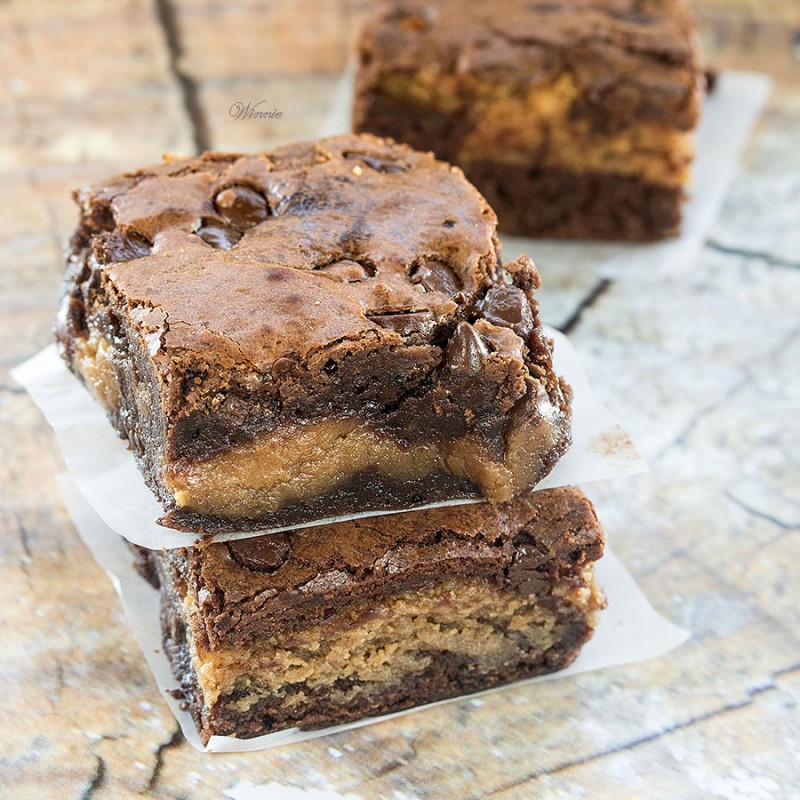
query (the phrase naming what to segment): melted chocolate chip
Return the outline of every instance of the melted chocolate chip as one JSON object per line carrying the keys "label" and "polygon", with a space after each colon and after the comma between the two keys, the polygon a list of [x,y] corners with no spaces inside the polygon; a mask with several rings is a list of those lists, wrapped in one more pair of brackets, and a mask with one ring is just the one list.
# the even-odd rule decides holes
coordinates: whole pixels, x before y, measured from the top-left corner
{"label": "melted chocolate chip", "polygon": [[472,374],[476,374],[482,370],[484,358],[488,355],[488,349],[480,336],[472,325],[466,322],[460,322],[445,351],[445,358],[449,367],[454,370],[460,370]]}
{"label": "melted chocolate chip", "polygon": [[534,325],[532,310],[529,302],[523,291],[513,286],[499,286],[491,289],[484,298],[481,309],[482,316],[489,322],[498,326],[512,328],[521,338],[526,339],[532,330]]}
{"label": "melted chocolate chip", "polygon": [[507,569],[507,575],[510,585],[522,594],[534,594],[547,587],[550,581],[550,577],[548,573],[548,563],[553,557],[545,542],[538,542],[523,530],[513,538],[513,543],[516,548],[511,566]]}
{"label": "melted chocolate chip", "polygon": [[152,248],[151,244],[142,234],[132,231],[128,233],[113,232],[100,235],[94,240],[93,249],[98,263],[103,264],[125,262],[150,255]]}
{"label": "melted chocolate chip", "polygon": [[516,566],[511,566],[508,571],[508,579],[511,586],[513,588],[522,595],[532,595],[540,593],[549,586],[550,580],[547,575],[540,574],[534,571],[529,571]]}
{"label": "melted chocolate chip", "polygon": [[408,171],[412,165],[406,161],[401,161],[385,158],[380,158],[372,155],[351,151],[342,154],[345,159],[350,160],[355,160],[376,171],[383,173],[400,173]]}
{"label": "melted chocolate chip", "polygon": [[316,213],[325,208],[330,203],[324,195],[308,192],[301,189],[292,194],[280,200],[275,211],[276,215],[303,215],[309,213]]}
{"label": "melted chocolate chip", "polygon": [[410,276],[412,283],[421,284],[428,292],[437,292],[451,296],[457,294],[462,288],[460,279],[449,265],[439,260],[424,258],[413,266]]}
{"label": "melted chocolate chip", "polygon": [[392,330],[404,337],[419,336],[430,338],[435,326],[434,315],[429,311],[367,315],[371,321],[386,329]]}
{"label": "melted chocolate chip", "polygon": [[195,232],[204,242],[217,249],[228,250],[242,238],[242,233],[238,230],[230,226],[218,223],[210,222],[202,224]]}
{"label": "melted chocolate chip", "polygon": [[220,191],[215,198],[215,204],[217,209],[227,222],[239,228],[246,228],[254,226],[267,219],[270,213],[266,200],[262,194],[248,187],[240,185],[235,185]]}
{"label": "melted chocolate chip", "polygon": [[290,548],[289,539],[286,534],[280,533],[233,541],[227,544],[229,552],[234,561],[244,568],[256,572],[262,572],[271,573],[276,571],[284,562],[289,554]]}
{"label": "melted chocolate chip", "polygon": [[322,265],[315,267],[315,271],[318,271],[333,279],[343,283],[353,283],[363,281],[375,275],[376,270],[373,265],[366,263],[360,263],[350,260],[344,259],[342,260]]}

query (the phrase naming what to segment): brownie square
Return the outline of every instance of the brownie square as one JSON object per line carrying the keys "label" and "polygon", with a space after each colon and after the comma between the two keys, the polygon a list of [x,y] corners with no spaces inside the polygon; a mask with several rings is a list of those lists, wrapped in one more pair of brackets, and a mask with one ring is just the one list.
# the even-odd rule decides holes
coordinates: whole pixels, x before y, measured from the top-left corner
{"label": "brownie square", "polygon": [[460,172],[426,154],[373,137],[351,135],[248,155],[209,153],[116,176],[76,194],[82,217],[71,246],[55,336],[67,363],[92,392],[131,447],[148,482],[164,505],[163,524],[198,532],[295,526],[341,515],[401,510],[441,501],[484,498],[501,503],[531,488],[549,471],[570,442],[568,394],[552,371],[551,345],[541,329],[534,293],[540,278],[527,257],[500,265],[494,212]]}
{"label": "brownie square", "polygon": [[501,231],[519,235],[648,241],[676,235],[680,230],[682,202],[693,154],[692,135],[698,119],[704,84],[693,17],[685,0],[556,0],[550,3],[504,0],[464,3],[459,0],[392,0],[378,4],[360,39],[353,129],[391,136],[460,166],[498,213]]}
{"label": "brownie square", "polygon": [[565,667],[594,630],[596,613],[605,603],[594,581],[593,562],[602,555],[603,534],[590,501],[578,490],[569,487],[540,491],[500,507],[483,504],[392,515],[277,534],[165,552],[142,551],[141,568],[160,585],[165,651],[204,741],[214,734],[246,738],[289,728],[314,729],[387,713],[490,688]]}

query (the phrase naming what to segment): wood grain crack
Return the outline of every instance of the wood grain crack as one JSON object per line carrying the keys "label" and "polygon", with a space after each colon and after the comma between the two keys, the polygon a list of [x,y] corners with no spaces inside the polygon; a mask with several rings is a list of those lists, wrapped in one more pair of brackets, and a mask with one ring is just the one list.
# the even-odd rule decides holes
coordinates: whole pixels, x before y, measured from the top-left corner
{"label": "wood grain crack", "polygon": [[731,387],[720,397],[697,411],[688,421],[676,436],[663,447],[659,451],[652,459],[653,463],[658,462],[667,451],[676,446],[684,445],[699,423],[736,397],[738,393],[751,383],[752,379],[750,375],[746,375]]}
{"label": "wood grain crack", "polygon": [[[529,774],[499,787],[480,797],[490,797],[535,781],[541,778],[556,775],[572,768],[593,762],[623,751],[631,751],[665,736],[723,716],[750,706],[758,696],[777,689],[776,679],[800,670],[800,664],[794,664],[772,673],[770,678],[764,683],[757,685],[749,690],[746,697],[740,701],[728,704],[719,708],[620,744],[611,748],[582,757],[565,761],[551,768]],[[470,800],[479,800],[476,796]]]}
{"label": "wood grain crack", "polygon": [[723,254],[739,256],[746,259],[759,260],[764,262],[770,266],[794,269],[800,269],[800,262],[794,261],[777,256],[765,251],[749,250],[726,245],[713,239],[710,239],[705,242],[705,246],[712,250]]}
{"label": "wood grain crack", "polygon": [[24,553],[27,559],[31,560],[33,556],[31,546],[31,538],[30,533],[18,513],[15,517],[21,545]]}
{"label": "wood grain crack", "polygon": [[89,784],[81,795],[81,800],[88,800],[94,796],[95,792],[103,786],[105,780],[106,770],[106,764],[102,757],[95,755],[96,762],[94,771]]}
{"label": "wood grain crack", "polygon": [[152,793],[157,785],[163,765],[164,752],[169,749],[178,746],[183,738],[181,727],[177,724],[168,740],[160,744],[155,752],[155,759],[152,771],[147,783],[147,792]]}
{"label": "wood grain crack", "polygon": [[730,501],[750,515],[759,518],[787,531],[796,530],[800,530],[800,522],[790,523],[785,522],[763,511],[754,508],[747,504],[728,490],[725,490],[723,494]]}
{"label": "wood grain crack", "polygon": [[163,30],[169,54],[169,68],[181,91],[185,109],[190,122],[196,154],[211,149],[211,144],[207,120],[200,101],[198,84],[190,74],[183,69],[181,62],[184,52],[176,13],[171,0],[155,0],[155,7],[159,22]]}
{"label": "wood grain crack", "polygon": [[609,290],[613,283],[610,279],[602,278],[578,304],[573,312],[562,325],[557,328],[565,335],[570,333],[576,328],[580,321],[584,312],[591,307]]}

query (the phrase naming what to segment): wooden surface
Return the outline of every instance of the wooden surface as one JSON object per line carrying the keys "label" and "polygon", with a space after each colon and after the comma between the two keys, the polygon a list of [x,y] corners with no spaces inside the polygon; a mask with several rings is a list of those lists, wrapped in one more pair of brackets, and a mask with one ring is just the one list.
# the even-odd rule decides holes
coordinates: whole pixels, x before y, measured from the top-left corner
{"label": "wooden surface", "polygon": [[[15,1],[0,3],[0,258],[0,442],[0,632],[0,796],[16,798],[220,798],[240,784],[283,786],[313,787],[357,798],[763,798],[800,797],[799,455],[800,451],[800,5],[782,0],[703,0],[699,6],[709,63],[770,71],[778,82],[741,171],[690,279],[651,283],[631,277],[596,292],[597,275],[571,280],[539,264],[545,280],[572,291],[572,338],[599,393],[625,421],[653,468],[649,476],[590,487],[613,545],[661,613],[693,631],[689,644],[656,661],[498,693],[293,747],[238,756],[198,754],[183,741],[130,636],[111,585],[80,543],[58,497],[53,476],[63,468],[53,436],[29,400],[8,376],[10,368],[48,343],[62,264],[59,248],[76,220],[69,190],[112,171],[157,160],[162,151],[191,152],[198,146],[257,148],[311,133],[318,128],[368,2],[320,0],[213,2],[209,0]],[[283,112],[281,120],[233,120],[228,109],[237,101],[260,101]]]}

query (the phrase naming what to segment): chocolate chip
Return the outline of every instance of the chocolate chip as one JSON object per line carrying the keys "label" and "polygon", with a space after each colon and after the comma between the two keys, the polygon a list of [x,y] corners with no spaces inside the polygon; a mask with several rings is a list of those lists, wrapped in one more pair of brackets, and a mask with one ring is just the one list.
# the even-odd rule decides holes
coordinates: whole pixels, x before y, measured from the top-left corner
{"label": "chocolate chip", "polygon": [[534,594],[547,587],[551,581],[548,572],[548,563],[552,560],[552,555],[544,542],[538,542],[527,533],[523,532],[514,537],[513,542],[515,549],[512,563],[506,572],[510,585],[522,594]]}
{"label": "chocolate chip", "polygon": [[102,234],[94,239],[93,250],[98,263],[103,264],[126,262],[135,259],[147,256],[151,253],[152,247],[151,243],[142,234],[132,231],[127,233],[115,232]]}
{"label": "chocolate chip", "polygon": [[328,277],[343,283],[353,283],[363,281],[375,275],[376,270],[374,266],[368,263],[360,263],[350,260],[345,259],[338,261],[325,264],[315,267],[315,271],[320,271]]}
{"label": "chocolate chip", "polygon": [[428,311],[419,312],[367,315],[371,321],[385,329],[393,330],[401,336],[405,338],[413,336],[421,336],[428,339],[432,334],[435,326],[433,314]]}
{"label": "chocolate chip", "polygon": [[445,351],[445,358],[449,367],[454,370],[462,370],[471,374],[478,373],[482,368],[484,359],[488,354],[488,350],[485,344],[473,326],[466,322],[461,322],[457,327]]}
{"label": "chocolate chip", "polygon": [[482,316],[489,322],[498,326],[512,328],[521,338],[526,339],[532,330],[534,322],[531,306],[523,291],[513,286],[501,286],[492,288],[487,294],[482,303],[481,310]]}
{"label": "chocolate chip", "polygon": [[239,228],[247,228],[258,224],[268,218],[270,213],[266,200],[262,194],[248,187],[240,185],[235,185],[220,191],[215,198],[215,204],[217,209],[227,222]]}
{"label": "chocolate chip", "polygon": [[238,230],[227,225],[211,222],[201,224],[201,226],[195,232],[204,242],[217,249],[227,250],[238,242],[242,237],[242,233]]}
{"label": "chocolate chip", "polygon": [[347,151],[342,153],[343,158],[347,160],[355,160],[376,171],[383,173],[400,173],[408,171],[411,167],[410,163],[386,158],[382,158],[367,154],[353,151]]}
{"label": "chocolate chip", "polygon": [[457,294],[462,288],[460,279],[449,265],[439,260],[423,258],[411,269],[410,278],[413,283],[421,284],[428,292],[437,292],[451,296]]}
{"label": "chocolate chip", "polygon": [[549,586],[550,581],[546,576],[531,572],[512,566],[509,570],[508,575],[508,579],[511,586],[519,593],[523,595],[534,595],[541,592]]}
{"label": "chocolate chip", "polygon": [[290,548],[289,539],[286,534],[280,533],[233,541],[227,544],[230,555],[239,565],[251,571],[271,573],[276,571],[284,562],[289,554]]}
{"label": "chocolate chip", "polygon": [[275,210],[275,215],[287,215],[291,214],[298,215],[317,213],[322,209],[329,205],[329,201],[325,196],[318,193],[315,194],[301,189],[292,194],[285,197],[280,200]]}

